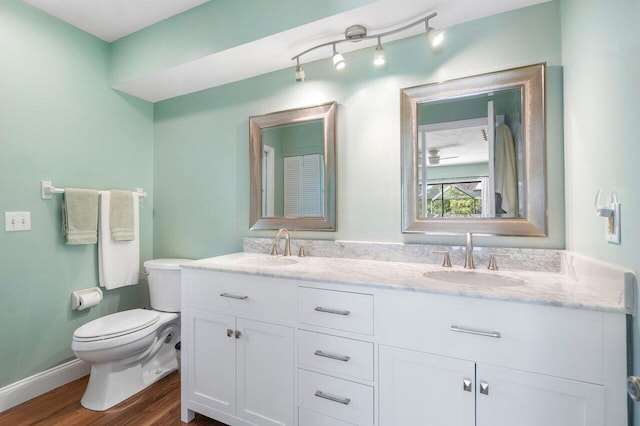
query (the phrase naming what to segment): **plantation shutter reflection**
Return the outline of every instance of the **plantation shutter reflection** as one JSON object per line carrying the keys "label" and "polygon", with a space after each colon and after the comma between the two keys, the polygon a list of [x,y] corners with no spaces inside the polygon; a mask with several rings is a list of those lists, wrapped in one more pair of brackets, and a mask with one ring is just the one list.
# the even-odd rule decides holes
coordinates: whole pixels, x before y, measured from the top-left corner
{"label": "plantation shutter reflection", "polygon": [[284,157],[284,215],[288,217],[322,217],[324,209],[324,187],[323,164],[323,156],[319,154],[310,154],[312,155]]}

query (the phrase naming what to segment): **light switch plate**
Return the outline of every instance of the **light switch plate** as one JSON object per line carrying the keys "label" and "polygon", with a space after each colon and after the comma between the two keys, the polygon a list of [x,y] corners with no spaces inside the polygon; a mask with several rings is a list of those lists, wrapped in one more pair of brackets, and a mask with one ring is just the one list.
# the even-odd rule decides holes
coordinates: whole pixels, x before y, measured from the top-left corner
{"label": "light switch plate", "polygon": [[9,232],[18,231],[24,231],[31,230],[31,216],[30,212],[5,212],[5,231]]}

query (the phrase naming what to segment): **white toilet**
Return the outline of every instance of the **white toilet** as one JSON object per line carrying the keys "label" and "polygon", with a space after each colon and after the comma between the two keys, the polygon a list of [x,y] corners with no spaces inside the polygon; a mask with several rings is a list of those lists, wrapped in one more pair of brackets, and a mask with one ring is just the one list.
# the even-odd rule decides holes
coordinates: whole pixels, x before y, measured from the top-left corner
{"label": "white toilet", "polygon": [[82,325],[74,333],[71,348],[79,359],[91,363],[91,370],[89,382],[81,403],[86,408],[97,411],[105,410],[132,396],[178,368],[174,346],[180,339],[180,264],[189,261],[188,259],[157,259],[146,261],[144,265],[148,278],[151,308],[154,310],[134,309],[116,313],[99,318]]}

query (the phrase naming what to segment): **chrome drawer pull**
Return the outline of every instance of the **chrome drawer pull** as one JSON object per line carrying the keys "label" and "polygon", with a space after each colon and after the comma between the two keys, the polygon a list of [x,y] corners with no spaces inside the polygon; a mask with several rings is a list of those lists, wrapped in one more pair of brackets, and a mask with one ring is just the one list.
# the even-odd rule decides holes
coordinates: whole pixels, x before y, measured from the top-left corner
{"label": "chrome drawer pull", "polygon": [[496,331],[488,331],[490,332],[485,331],[465,328],[461,328],[453,324],[450,328],[451,331],[456,332],[470,334],[483,336],[495,338],[501,338],[501,333]]}
{"label": "chrome drawer pull", "polygon": [[350,360],[350,357],[348,356],[337,355],[329,353],[324,352],[320,350],[315,350],[314,355],[322,357],[324,357],[336,360],[347,362]]}
{"label": "chrome drawer pull", "polygon": [[485,382],[480,382],[480,393],[485,395],[489,395],[489,384]]}
{"label": "chrome drawer pull", "polygon": [[319,307],[319,306],[315,308],[315,311],[333,314],[341,315],[346,316],[350,315],[351,312],[347,310],[339,310],[327,308]]}
{"label": "chrome drawer pull", "polygon": [[220,296],[230,298],[242,300],[248,299],[248,296],[243,296],[235,295],[227,293],[221,293]]}
{"label": "chrome drawer pull", "polygon": [[323,392],[319,390],[315,392],[315,396],[346,405],[350,404],[350,399],[348,398],[343,398],[329,394],[323,393]]}

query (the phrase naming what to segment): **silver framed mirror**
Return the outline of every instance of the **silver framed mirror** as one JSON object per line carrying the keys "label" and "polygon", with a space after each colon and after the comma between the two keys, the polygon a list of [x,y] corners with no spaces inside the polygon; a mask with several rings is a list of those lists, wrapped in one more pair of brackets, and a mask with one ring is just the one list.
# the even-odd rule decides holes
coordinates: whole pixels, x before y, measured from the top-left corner
{"label": "silver framed mirror", "polygon": [[336,231],[336,173],[335,158],[336,120],[337,102],[331,102],[326,104],[270,113],[249,118],[250,134],[250,230],[272,230],[282,228],[293,230]]}
{"label": "silver framed mirror", "polygon": [[402,232],[445,234],[470,232],[495,235],[516,236],[547,236],[545,105],[545,63],[410,88],[401,89],[402,197]]}

